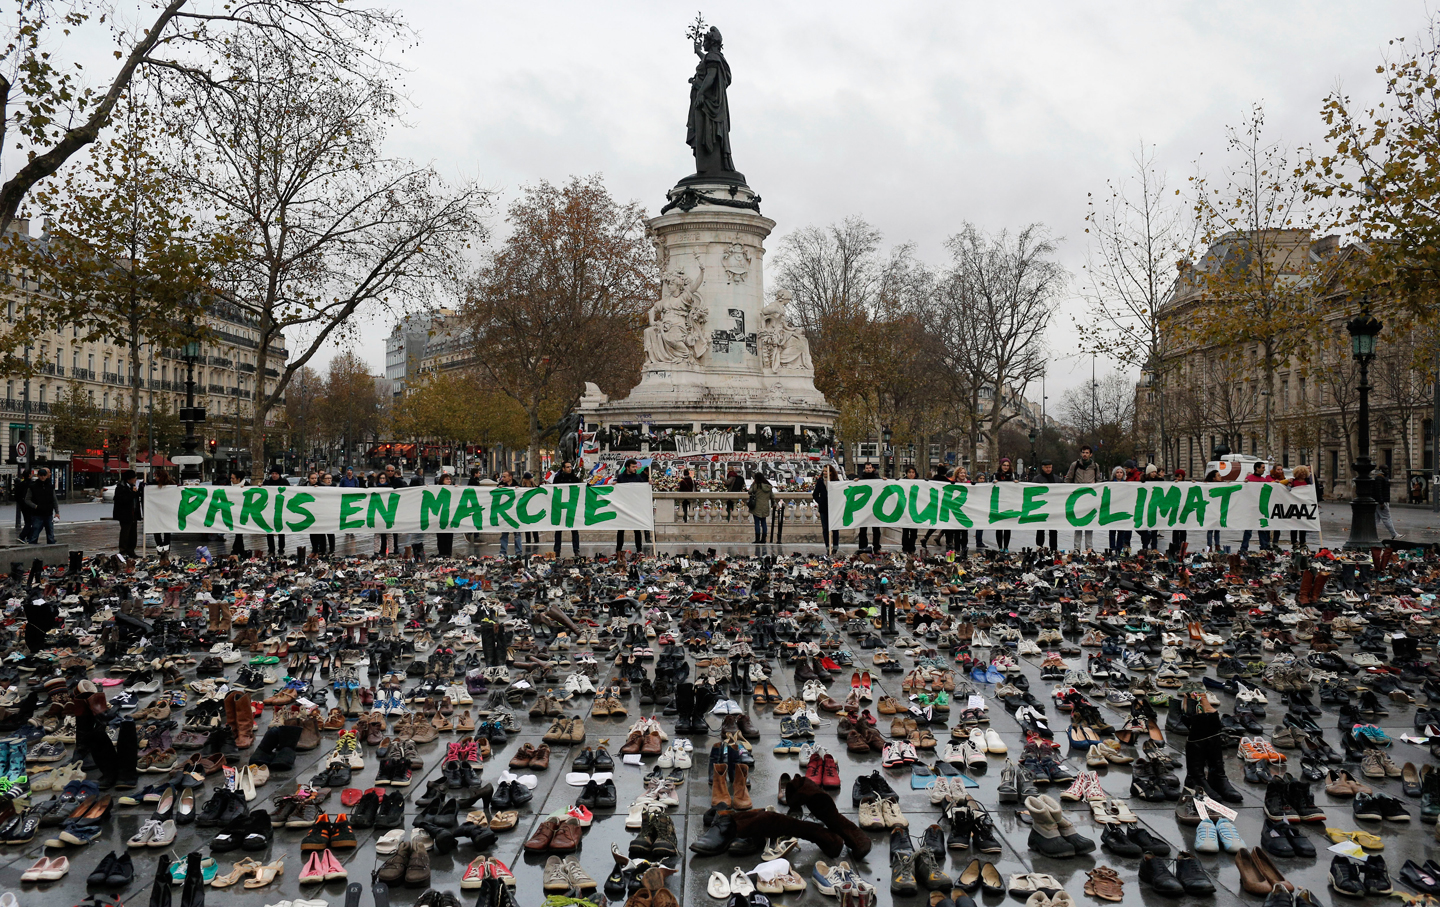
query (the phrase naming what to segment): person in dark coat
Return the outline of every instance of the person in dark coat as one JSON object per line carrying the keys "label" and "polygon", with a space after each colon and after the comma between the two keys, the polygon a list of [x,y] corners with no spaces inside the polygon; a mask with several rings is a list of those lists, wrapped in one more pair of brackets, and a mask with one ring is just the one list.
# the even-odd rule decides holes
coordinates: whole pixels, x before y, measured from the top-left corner
{"label": "person in dark coat", "polygon": [[[936,465],[935,472],[930,481],[937,483],[944,484],[948,483],[950,479],[950,471],[945,464],[941,463]],[[937,531],[935,527],[930,527],[920,541],[921,548],[927,548],[932,535]]]}
{"label": "person in dark coat", "polygon": [[[878,554],[881,550],[881,530],[878,526],[871,529],[863,527],[858,530],[858,539],[857,550],[864,551],[868,549]],[[881,477],[873,463],[866,463],[857,479],[861,481],[879,481]],[[873,532],[873,545],[869,544],[869,532]]]}
{"label": "person in dark coat", "polygon": [[120,554],[128,558],[135,558],[135,548],[137,541],[137,528],[140,517],[139,494],[136,487],[137,476],[134,470],[126,469],[121,474],[121,480],[115,491],[112,513],[112,517],[120,526],[118,546]]}
{"label": "person in dark coat", "polygon": [[[436,534],[436,546],[438,555],[443,558],[448,558],[452,557],[454,533],[446,532]],[[441,475],[438,481],[438,485],[454,485],[454,475],[446,473]]]}
{"label": "person in dark coat", "polygon": [[[584,480],[570,462],[563,462],[559,471],[551,479],[552,484],[583,484]],[[580,531],[571,529],[570,534],[572,556],[576,558],[580,557]],[[562,532],[558,531],[554,533],[554,553],[557,559],[560,555],[562,542]]]}
{"label": "person in dark coat", "polygon": [[[1059,484],[1063,481],[1060,476],[1055,473],[1053,461],[1048,459],[1042,461],[1039,468],[1029,481],[1040,484]],[[1048,533],[1048,548],[1053,552],[1058,550],[1058,531],[1052,528]],[[1036,539],[1035,543],[1037,548],[1046,548],[1046,530],[1036,530]]]}
{"label": "person in dark coat", "polygon": [[[640,472],[638,468],[638,461],[632,458],[627,460],[620,475],[617,479],[617,484],[623,484],[643,482],[648,482],[648,477]],[[634,542],[637,553],[643,551],[643,534],[641,530],[633,530]],[[616,548],[617,556],[624,548],[624,530],[617,531]]]}
{"label": "person in dark coat", "polygon": [[812,495],[812,499],[818,507],[822,531],[822,540],[825,545],[827,554],[837,552],[839,548],[839,531],[829,529],[829,483],[842,481],[838,471],[833,465],[826,465],[818,477]]}
{"label": "person in dark coat", "polygon": [[15,525],[21,539],[28,538],[31,521],[30,515],[25,506],[25,497],[26,491],[31,481],[31,471],[27,469],[19,472],[13,487],[16,509],[16,518]]}
{"label": "person in dark coat", "polygon": [[28,535],[25,539],[29,544],[37,544],[41,530],[45,532],[48,544],[55,544],[54,521],[59,514],[57,498],[49,469],[41,467],[38,471],[36,479],[29,483],[26,494],[29,503],[28,518],[29,522]]}
{"label": "person in dark coat", "polygon": [[[284,555],[286,543],[285,534],[279,533],[277,534],[266,534],[268,555],[274,556],[277,552],[277,539],[278,541],[278,553]],[[279,466],[272,466],[267,479],[262,482],[262,486],[280,486],[289,487],[289,483],[282,475]]]}

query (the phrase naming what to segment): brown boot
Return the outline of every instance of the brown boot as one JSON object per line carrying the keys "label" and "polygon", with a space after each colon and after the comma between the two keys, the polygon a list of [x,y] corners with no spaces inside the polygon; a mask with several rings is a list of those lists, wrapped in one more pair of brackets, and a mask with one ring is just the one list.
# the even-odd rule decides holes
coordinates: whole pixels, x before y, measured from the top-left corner
{"label": "brown boot", "polygon": [[721,808],[730,808],[731,798],[726,768],[717,766],[713,773],[712,780],[712,807]]}
{"label": "brown boot", "polygon": [[218,632],[220,627],[221,603],[217,601],[211,601],[208,605],[208,618],[207,631],[212,632]]}
{"label": "brown boot", "polygon": [[252,699],[249,692],[231,694],[234,698],[234,719],[231,726],[234,731],[236,740],[236,747],[243,749],[253,746],[255,740],[255,725]]}
{"label": "brown boot", "polygon": [[233,730],[237,727],[236,706],[236,700],[240,694],[237,692],[230,692],[224,698],[223,703],[225,724]]}
{"label": "brown boot", "polygon": [[748,810],[754,808],[748,784],[748,766],[743,764],[735,764],[734,769],[734,778],[731,787],[731,808],[738,810]]}

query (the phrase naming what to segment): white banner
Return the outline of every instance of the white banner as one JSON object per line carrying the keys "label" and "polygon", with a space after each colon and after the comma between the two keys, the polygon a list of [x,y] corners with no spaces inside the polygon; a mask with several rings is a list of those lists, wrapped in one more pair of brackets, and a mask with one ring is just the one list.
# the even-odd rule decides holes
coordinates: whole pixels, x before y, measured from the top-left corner
{"label": "white banner", "polygon": [[1278,483],[1228,483],[1120,482],[1091,485],[1004,483],[954,484],[915,480],[833,482],[828,489],[828,518],[830,530],[869,527],[968,529],[1206,530],[1211,529],[1320,530],[1314,486],[1293,489]]}
{"label": "white banner", "polygon": [[347,533],[483,532],[574,530],[654,530],[652,489],[646,482],[596,486],[574,483],[527,488],[519,487],[438,485],[399,489],[383,488],[188,486],[148,487],[144,493],[146,532]]}

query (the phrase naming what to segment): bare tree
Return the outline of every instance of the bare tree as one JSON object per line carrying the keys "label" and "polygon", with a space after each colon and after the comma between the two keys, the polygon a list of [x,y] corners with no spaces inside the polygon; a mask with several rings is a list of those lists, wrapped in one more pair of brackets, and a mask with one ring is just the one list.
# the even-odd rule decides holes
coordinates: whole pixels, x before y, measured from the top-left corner
{"label": "bare tree", "polygon": [[319,427],[327,445],[340,444],[342,449],[348,451],[356,441],[376,438],[380,428],[380,393],[366,363],[352,350],[347,350],[331,359],[323,383],[323,394],[317,409]]}
{"label": "bare tree", "polygon": [[1378,354],[1370,372],[1374,377],[1380,412],[1397,430],[1401,438],[1407,472],[1416,467],[1411,434],[1416,413],[1424,410],[1433,400],[1432,385],[1425,380],[1436,348],[1433,340],[1427,343],[1427,335],[1433,338],[1435,329],[1428,326],[1417,326],[1403,322],[1388,329],[1386,342],[1378,345]]}
{"label": "bare tree", "polygon": [[[1354,439],[1358,421],[1359,369],[1351,353],[1349,340],[1342,326],[1331,326],[1319,334],[1309,371],[1316,384],[1319,397],[1318,406],[1322,412],[1333,407],[1336,414],[1335,420],[1326,420],[1325,435],[1331,439],[1337,435],[1344,441],[1346,465],[1354,463]],[[1330,476],[1331,483],[1338,477]]]}
{"label": "bare tree", "polygon": [[1180,323],[1181,342],[1203,349],[1243,350],[1256,346],[1263,383],[1264,444],[1266,456],[1274,456],[1273,402],[1276,370],[1294,358],[1302,361],[1312,348],[1312,333],[1319,325],[1317,265],[1311,262],[1306,189],[1288,149],[1264,138],[1264,111],[1257,105],[1244,128],[1229,130],[1228,143],[1232,164],[1217,183],[1200,176],[1195,179],[1195,209],[1202,233],[1201,240],[1211,248],[1199,264],[1186,272],[1192,305]]}
{"label": "bare tree", "polygon": [[[0,235],[9,227],[29,191],[86,146],[98,140],[138,73],[159,72],[208,91],[230,90],[227,59],[235,41],[260,39],[290,46],[306,58],[354,69],[378,63],[377,50],[406,32],[397,16],[387,10],[334,0],[155,0],[148,15],[132,16],[107,0],[19,0],[11,5],[13,18],[0,29],[5,38],[0,56],[0,146],[19,149],[25,163],[0,185]],[[76,47],[89,49],[107,40],[114,45],[115,68],[87,71],[66,53]]]}
{"label": "bare tree", "polygon": [[[399,98],[386,78],[327,64],[300,45],[268,40],[237,40],[231,44],[227,92],[210,92],[182,110],[194,116],[182,168],[196,201],[208,209],[213,227],[233,241],[232,262],[223,276],[236,304],[254,317],[259,334],[250,440],[253,463],[264,465],[263,437],[267,416],[282,399],[292,378],[335,336],[354,326],[353,318],[373,307],[425,303],[437,286],[454,277],[464,248],[482,233],[478,215],[489,195],[472,185],[447,188],[433,169],[382,156],[386,128],[394,121]],[[283,362],[275,351],[282,337],[293,347]]]}
{"label": "bare tree", "polygon": [[998,450],[1000,429],[1020,414],[1005,405],[1007,393],[1023,394],[1028,384],[1042,375],[1046,364],[1042,342],[1054,307],[1054,298],[1067,278],[1064,269],[1051,259],[1056,249],[1043,226],[1031,224],[1012,236],[1006,230],[989,237],[972,224],[967,224],[946,242],[952,261],[946,279],[954,288],[955,298],[965,306],[963,318],[979,336],[988,352],[983,373],[991,394],[985,403],[987,446],[992,453]]}
{"label": "bare tree", "polygon": [[1073,429],[1081,431],[1094,448],[1097,461],[1109,466],[1116,465],[1131,456],[1135,443],[1135,399],[1133,383],[1118,373],[1111,373],[1094,384],[1069,389],[1061,398],[1059,412],[1061,420]]}
{"label": "bare tree", "polygon": [[1088,304],[1075,321],[1082,351],[1107,356],[1124,365],[1144,371],[1157,398],[1161,461],[1167,464],[1170,453],[1167,402],[1170,390],[1170,374],[1179,361],[1174,355],[1175,335],[1162,324],[1161,306],[1172,291],[1178,264],[1188,257],[1194,244],[1194,220],[1168,189],[1166,175],[1155,166],[1154,150],[1142,147],[1134,159],[1134,171],[1123,183],[1107,182],[1107,194],[1101,201],[1090,195],[1086,232],[1090,240],[1082,292]]}

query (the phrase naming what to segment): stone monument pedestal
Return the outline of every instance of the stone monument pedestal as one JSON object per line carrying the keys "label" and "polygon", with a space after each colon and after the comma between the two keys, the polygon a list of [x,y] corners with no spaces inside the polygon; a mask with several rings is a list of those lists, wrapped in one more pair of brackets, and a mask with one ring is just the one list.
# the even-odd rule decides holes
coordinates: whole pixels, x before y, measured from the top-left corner
{"label": "stone monument pedestal", "polygon": [[[661,297],[651,310],[644,337],[645,357],[641,380],[625,399],[611,401],[591,385],[578,407],[589,431],[620,427],[643,436],[663,430],[698,433],[727,426],[742,427],[749,437],[790,430],[795,440],[775,453],[814,453],[818,439],[832,438],[837,412],[815,387],[808,345],[802,333],[787,323],[784,294],[767,304],[764,283],[764,241],[776,224],[759,213],[759,197],[747,187],[720,182],[708,183],[691,178],[670,191],[665,212],[647,222],[662,273]],[[764,451],[764,441],[748,442],[750,449]]]}

